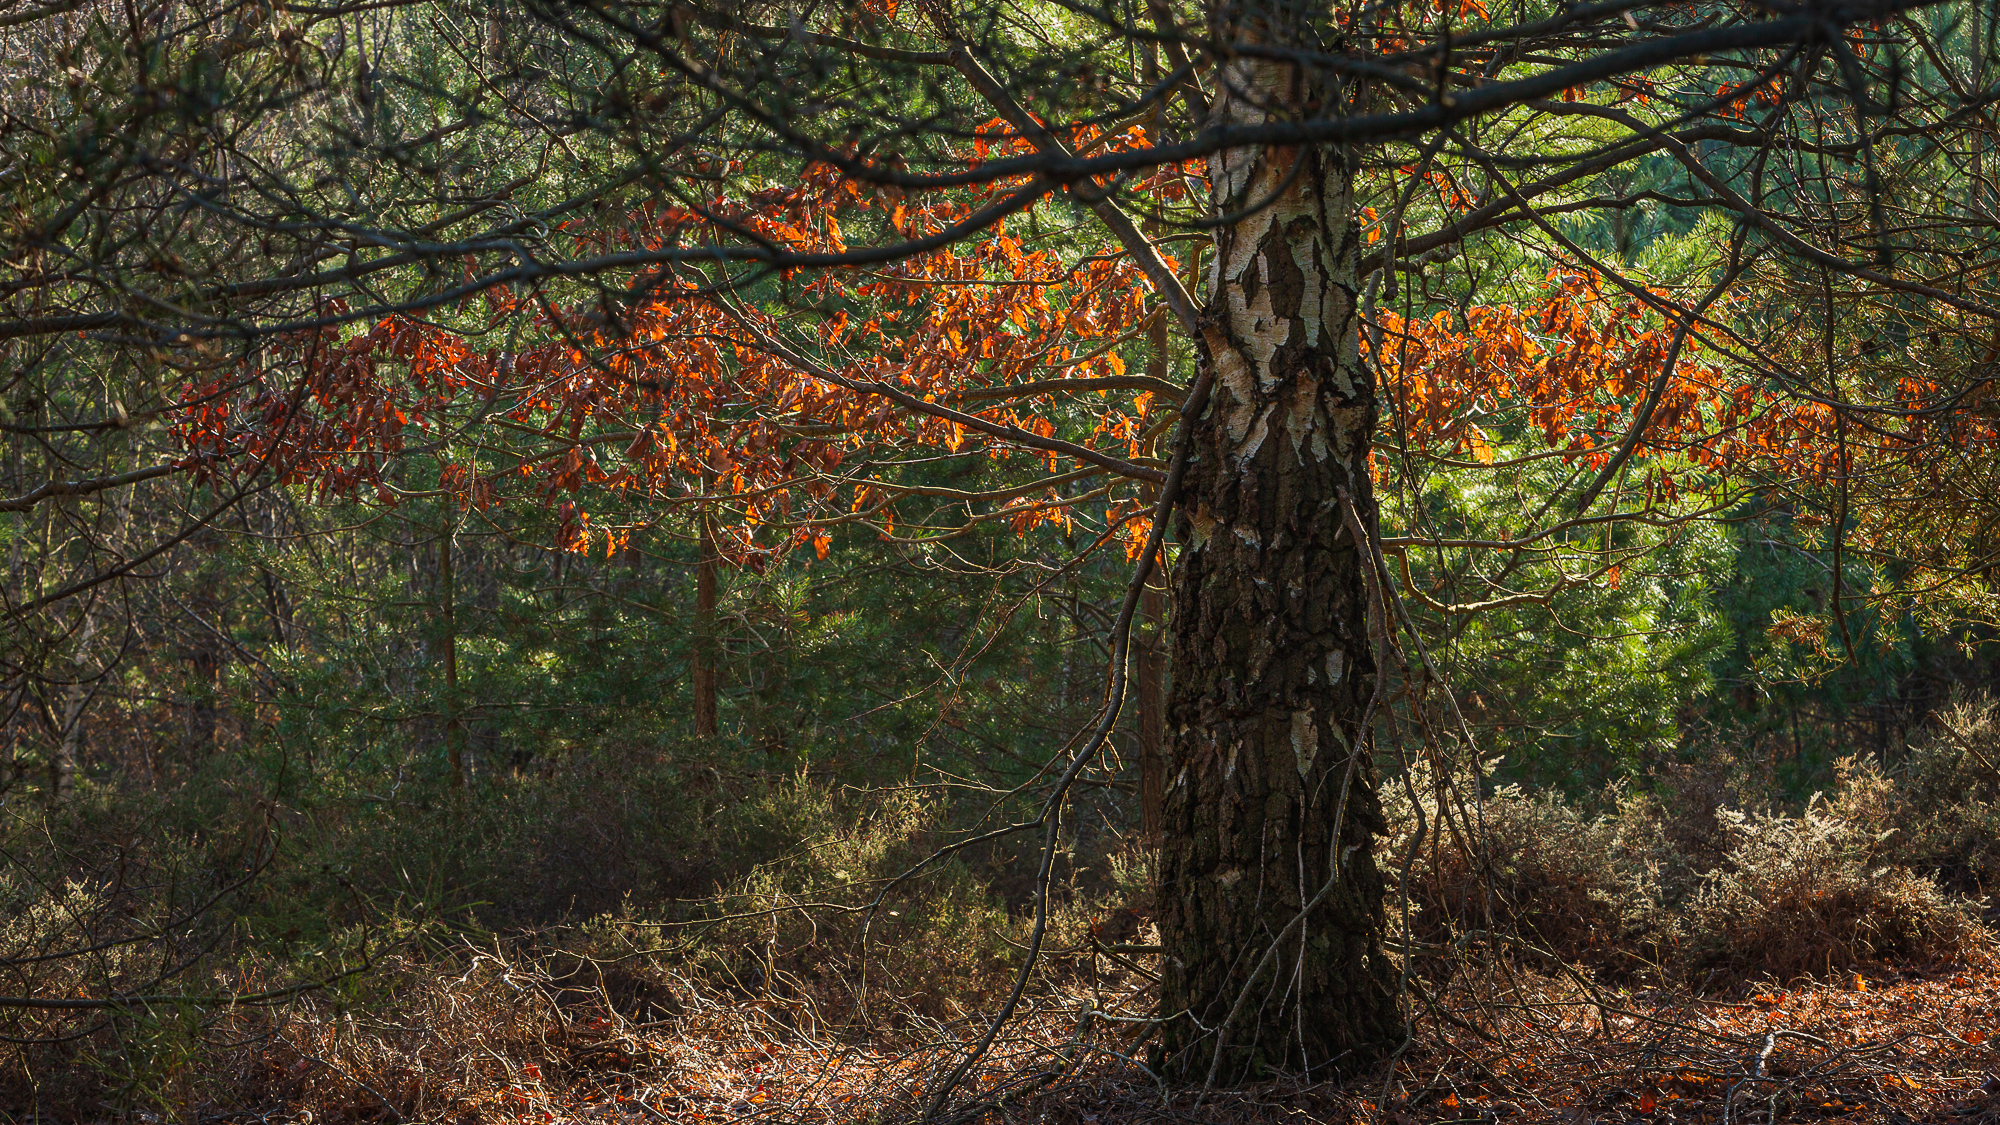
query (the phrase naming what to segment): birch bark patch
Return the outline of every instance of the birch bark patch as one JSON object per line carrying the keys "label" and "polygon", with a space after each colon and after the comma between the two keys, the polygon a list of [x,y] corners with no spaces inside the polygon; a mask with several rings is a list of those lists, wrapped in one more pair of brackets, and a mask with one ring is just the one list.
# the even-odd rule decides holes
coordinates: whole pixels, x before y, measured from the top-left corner
{"label": "birch bark patch", "polygon": [[1316,419],[1319,383],[1309,375],[1301,373],[1291,390],[1285,425],[1295,454],[1303,464],[1305,454],[1303,450],[1310,438],[1313,451],[1318,460],[1325,460],[1327,448],[1323,439],[1319,437]]}
{"label": "birch bark patch", "polygon": [[[1257,453],[1268,436],[1270,418],[1276,407],[1274,403],[1266,406],[1256,414],[1254,424],[1241,435],[1237,435],[1239,447],[1235,455],[1242,471],[1248,472]],[[1244,408],[1244,412],[1248,414],[1248,408]]]}
{"label": "birch bark patch", "polygon": [[1211,331],[1206,334],[1219,380],[1238,404],[1249,404],[1255,401],[1255,391],[1248,366],[1226,338],[1219,333]]}
{"label": "birch bark patch", "polygon": [[1274,207],[1267,207],[1246,221],[1245,225],[1233,233],[1227,265],[1222,274],[1225,281],[1234,282],[1240,278],[1253,260],[1257,259],[1265,238],[1276,218]]}
{"label": "birch bark patch", "polygon": [[1272,304],[1272,290],[1267,286],[1260,286],[1255,296],[1246,300],[1242,285],[1232,285],[1228,294],[1232,326],[1254,364],[1254,369],[1261,385],[1268,391],[1277,382],[1271,371],[1270,361],[1276,353],[1291,337],[1291,318],[1277,315]]}
{"label": "birch bark patch", "polygon": [[1318,750],[1318,739],[1311,713],[1307,711],[1293,712],[1291,719],[1291,739],[1298,771],[1301,777],[1307,776]]}
{"label": "birch bark patch", "polygon": [[1314,294],[1323,294],[1327,288],[1318,263],[1318,239],[1296,239],[1292,244],[1292,256],[1303,277],[1305,299],[1300,302],[1305,329],[1305,342],[1308,347],[1318,348],[1321,336],[1323,312],[1327,310],[1327,303],[1323,296],[1318,300],[1313,300]]}
{"label": "birch bark patch", "polygon": [[1194,540],[1193,545],[1197,548],[1204,546],[1210,537],[1217,522],[1205,507],[1198,507],[1189,513]]}

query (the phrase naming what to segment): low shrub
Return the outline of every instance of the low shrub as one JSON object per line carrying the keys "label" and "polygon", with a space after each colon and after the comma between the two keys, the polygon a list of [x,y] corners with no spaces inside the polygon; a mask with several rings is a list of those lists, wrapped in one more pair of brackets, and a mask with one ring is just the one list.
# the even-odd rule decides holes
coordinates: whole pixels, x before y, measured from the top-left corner
{"label": "low shrub", "polygon": [[[1726,981],[1833,974],[1875,961],[1927,962],[1976,956],[1990,940],[1971,898],[2000,867],[2000,719],[1991,703],[1958,707],[1893,771],[1866,760],[1845,760],[1832,798],[1815,797],[1796,815],[1771,811],[1768,782],[1715,746],[1700,761],[1663,768],[1650,792],[1612,789],[1594,811],[1553,792],[1531,794],[1503,785],[1479,803],[1452,798],[1421,768],[1386,801],[1395,833],[1383,856],[1394,878],[1420,821],[1427,827],[1401,891],[1408,896],[1411,940],[1432,947],[1479,930],[1514,936],[1565,962],[1590,967],[1609,977]],[[1423,794],[1423,816],[1417,816],[1410,795]]]}
{"label": "low shrub", "polygon": [[1936,716],[1926,737],[1914,741],[1905,760],[1892,771],[1894,795],[1892,851],[1898,860],[1919,870],[1935,873],[1944,885],[1963,894],[1982,895],[2000,883],[2000,703],[1990,698],[1957,702]]}
{"label": "low shrub", "polygon": [[1873,960],[1916,963],[1963,958],[1983,942],[1983,933],[1965,902],[1949,900],[1936,883],[1899,864],[1875,864],[1871,846],[1877,840],[1863,826],[1841,816],[1817,797],[1798,817],[1727,810],[1723,820],[1730,845],[1724,858],[1686,908],[1687,946],[1683,956],[1689,967],[1725,977],[1768,976],[1783,980],[1842,971]]}
{"label": "low shrub", "polygon": [[703,961],[717,976],[751,995],[794,995],[811,999],[833,1020],[849,1018],[856,1004],[867,1004],[878,1014],[954,1018],[986,996],[1004,976],[1016,953],[1008,942],[1018,927],[966,856],[948,856],[910,873],[951,838],[942,802],[910,790],[854,802],[823,786],[801,781],[775,788],[731,814],[737,832],[800,842],[791,854],[758,865],[722,888],[708,913],[719,918],[681,928],[698,931]]}
{"label": "low shrub", "polygon": [[[1609,966],[1647,955],[1660,943],[1662,922],[1656,895],[1649,892],[1644,863],[1633,863],[1618,818],[1590,815],[1552,794],[1530,795],[1507,785],[1481,803],[1463,830],[1438,832],[1421,851],[1411,873],[1412,936],[1433,944],[1472,929],[1518,935],[1566,961]],[[1400,855],[1408,837],[1387,854]]]}

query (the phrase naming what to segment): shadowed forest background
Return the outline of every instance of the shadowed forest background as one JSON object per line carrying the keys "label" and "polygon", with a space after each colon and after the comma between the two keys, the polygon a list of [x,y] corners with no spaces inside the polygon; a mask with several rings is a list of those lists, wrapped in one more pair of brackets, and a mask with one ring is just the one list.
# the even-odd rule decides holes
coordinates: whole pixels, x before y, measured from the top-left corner
{"label": "shadowed forest background", "polygon": [[[1990,889],[2000,877],[2000,624],[1995,615],[1996,194],[1992,12],[1982,3],[1493,5],[832,5],[95,4],[0,7],[0,548],[0,1121],[996,1121],[2000,1120]],[[1282,767],[1268,806],[1300,809],[1245,886],[1305,919],[1338,890],[1333,946],[1270,926],[1271,993],[1255,945],[1215,969],[1233,991],[1204,1010],[1184,951],[1195,886],[1207,809],[1262,745]],[[1329,584],[1272,615],[1340,617],[1298,633],[1307,703],[1256,704],[1220,563],[1299,552]],[[1328,962],[1339,979],[1382,983],[1390,1027],[1316,1062],[1306,1047],[1227,1042],[1241,1009],[1268,1034]],[[1308,515],[1261,525],[1228,507],[1258,472],[1291,502]],[[1276,562],[1237,581],[1243,605],[1300,581]],[[1249,733],[1205,758],[1197,716],[1226,713]]]}

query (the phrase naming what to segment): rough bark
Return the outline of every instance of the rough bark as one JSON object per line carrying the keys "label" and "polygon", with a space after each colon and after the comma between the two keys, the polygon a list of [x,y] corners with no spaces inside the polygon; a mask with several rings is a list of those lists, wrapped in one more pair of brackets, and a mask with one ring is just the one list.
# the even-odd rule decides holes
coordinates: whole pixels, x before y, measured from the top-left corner
{"label": "rough bark", "polygon": [[[1198,421],[1177,531],[1182,547],[1175,580],[1159,920],[1164,951],[1162,1066],[1177,1080],[1204,1082],[1223,1038],[1216,1080],[1234,1083],[1279,1070],[1323,1076],[1369,1060],[1402,1035],[1402,1024],[1381,942],[1384,890],[1371,843],[1382,822],[1362,719],[1375,680],[1362,569],[1367,556],[1345,529],[1343,492],[1371,526],[1375,516],[1367,464],[1376,407],[1373,384],[1358,355],[1356,227],[1351,218],[1351,171],[1338,149],[1231,149],[1210,160],[1217,213],[1241,217],[1217,232],[1199,348],[1214,380],[1212,406]],[[1335,96],[1289,66],[1239,58],[1222,73],[1217,113],[1245,121],[1310,112]]]}

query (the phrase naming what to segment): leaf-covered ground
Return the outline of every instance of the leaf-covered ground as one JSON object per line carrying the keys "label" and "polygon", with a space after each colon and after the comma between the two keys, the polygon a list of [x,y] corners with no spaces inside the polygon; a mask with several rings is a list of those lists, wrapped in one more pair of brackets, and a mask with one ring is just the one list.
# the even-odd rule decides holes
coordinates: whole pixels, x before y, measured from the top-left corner
{"label": "leaf-covered ground", "polygon": [[[1150,1122],[1378,1122],[1402,1125],[1490,1122],[2000,1122],[2000,980],[1991,961],[1920,969],[1879,968],[1839,979],[1712,999],[1671,991],[1596,991],[1506,965],[1460,975],[1431,1002],[1416,1000],[1418,1037],[1392,1065],[1346,1083],[1274,1083],[1242,1090],[1164,1091],[1130,1055],[1145,1025],[1122,1014],[1142,1010],[1143,990],[1088,986],[1051,993],[1004,1032],[987,1061],[961,1086],[940,1120],[1105,1125]],[[256,1049],[240,1092],[253,1104],[200,1106],[203,1120],[424,1121],[538,1122],[897,1122],[921,1117],[939,1080],[984,1025],[971,1013],[955,1024],[906,1019],[874,1035],[818,1028],[810,1002],[717,996],[678,981],[673,1017],[638,1021],[621,1014],[614,990],[534,974],[489,958],[454,977],[405,968],[411,982],[393,1019],[301,1011]]]}

